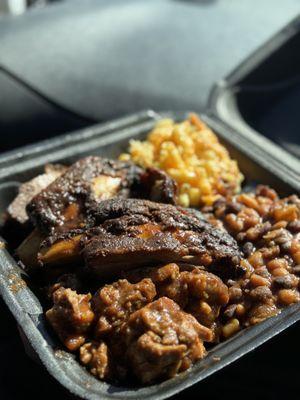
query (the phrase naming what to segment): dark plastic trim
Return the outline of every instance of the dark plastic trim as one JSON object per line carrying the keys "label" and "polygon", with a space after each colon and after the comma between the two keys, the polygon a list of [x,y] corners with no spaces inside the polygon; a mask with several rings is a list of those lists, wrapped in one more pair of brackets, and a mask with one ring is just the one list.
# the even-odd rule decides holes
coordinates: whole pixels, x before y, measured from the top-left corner
{"label": "dark plastic trim", "polygon": [[236,91],[239,87],[239,83],[247,79],[264,61],[268,60],[273,53],[299,33],[300,29],[300,14],[286,26],[260,47],[247,58],[226,77],[215,84],[210,94],[208,102],[207,114],[214,120],[227,127],[227,129],[234,129],[242,137],[258,144],[260,148],[272,149],[273,157],[277,159],[277,163],[284,169],[289,171],[294,177],[294,179],[299,179],[300,165],[300,160],[259,133],[248,125],[241,115],[236,103]]}

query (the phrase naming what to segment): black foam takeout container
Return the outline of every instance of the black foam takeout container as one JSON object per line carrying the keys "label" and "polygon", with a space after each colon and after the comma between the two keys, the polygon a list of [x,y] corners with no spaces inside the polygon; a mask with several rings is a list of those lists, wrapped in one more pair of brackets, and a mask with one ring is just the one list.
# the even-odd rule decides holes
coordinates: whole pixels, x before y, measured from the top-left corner
{"label": "black foam takeout container", "polygon": [[[49,372],[53,376],[72,393],[86,399],[107,398],[122,398],[135,399],[139,398],[160,399],[168,397],[201,380],[250,351],[300,319],[300,303],[285,309],[281,314],[258,325],[242,331],[227,341],[218,345],[211,350],[206,358],[200,361],[190,370],[162,383],[146,387],[123,387],[111,385],[97,380],[78,364],[73,355],[60,349],[60,345],[49,332],[45,323],[42,308],[36,296],[24,283],[21,270],[3,244],[0,251],[0,293],[20,326],[34,352]],[[9,153],[0,158],[0,207],[2,212],[15,195],[18,185],[42,171],[45,164],[49,162],[64,162],[69,163],[87,154],[96,154],[115,158],[121,151],[126,149],[129,138],[143,138],[154,125],[157,120],[164,116],[151,111],[147,111],[105,124],[99,125],[68,135]],[[238,162],[247,179],[246,185],[250,187],[256,182],[270,184],[282,194],[299,192],[300,182],[295,171],[287,167],[268,147],[260,146],[259,142],[242,136],[232,129],[229,130],[206,115],[200,116],[213,128]],[[179,119],[186,117],[185,113],[175,115],[168,113],[166,115]]]}
{"label": "black foam takeout container", "polygon": [[[189,370],[165,382],[145,387],[136,387],[116,386],[97,380],[78,363],[73,355],[63,350],[56,339],[47,328],[40,302],[26,284],[22,276],[22,271],[5,247],[5,241],[0,239],[0,293],[14,316],[34,353],[51,375],[72,393],[84,399],[163,399],[181,391],[212,374],[260,345],[300,319],[300,304],[293,305],[283,310],[279,315],[238,333],[233,337],[210,350],[207,356]],[[159,118],[170,116],[178,120],[185,118],[188,113],[158,113],[151,111],[146,111],[104,124],[96,125],[80,131],[36,144],[0,156],[0,213],[4,210],[16,194],[19,184],[33,177],[42,171],[45,164],[51,162],[70,163],[77,159],[86,155],[95,154],[114,158],[127,148],[128,142],[131,138],[144,138]],[[257,183],[268,184],[278,190],[281,196],[300,192],[300,162],[286,151],[249,128],[245,121],[233,114],[223,113],[226,102],[223,97],[223,109],[218,102],[225,92],[215,87],[206,113],[200,117],[215,131],[237,161],[246,178],[245,185],[246,190]]]}

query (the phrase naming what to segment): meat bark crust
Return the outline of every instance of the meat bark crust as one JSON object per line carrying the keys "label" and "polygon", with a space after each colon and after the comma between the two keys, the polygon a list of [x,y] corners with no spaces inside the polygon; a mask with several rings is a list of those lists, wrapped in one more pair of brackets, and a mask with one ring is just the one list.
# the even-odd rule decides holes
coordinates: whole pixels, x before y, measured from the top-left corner
{"label": "meat bark crust", "polygon": [[34,224],[44,231],[51,232],[54,227],[64,225],[68,220],[80,218],[80,214],[84,214],[90,202],[96,202],[115,195],[119,195],[128,196],[129,189],[140,176],[143,170],[130,163],[111,160],[93,156],[81,159],[75,163],[60,177],[34,197],[27,207],[27,211]]}
{"label": "meat bark crust", "polygon": [[174,204],[176,200],[177,186],[174,180],[165,173],[154,168],[145,170],[129,162],[119,161],[93,156],[82,159],[70,166],[65,173],[34,197],[26,207],[27,212],[34,225],[47,234],[51,233],[55,230],[63,231],[84,226],[87,213],[90,207],[95,207],[100,201],[114,197],[127,197],[148,198],[152,200]]}
{"label": "meat bark crust", "polygon": [[236,274],[239,270],[240,253],[237,243],[229,234],[215,228],[206,221],[188,210],[170,205],[152,202],[147,200],[116,198],[100,202],[90,213],[88,222],[96,227],[88,230],[83,242],[83,254],[87,268],[99,276],[110,276],[121,270],[131,269],[141,266],[161,263],[176,262],[187,263],[204,266],[210,269],[219,269],[221,274],[230,275]]}

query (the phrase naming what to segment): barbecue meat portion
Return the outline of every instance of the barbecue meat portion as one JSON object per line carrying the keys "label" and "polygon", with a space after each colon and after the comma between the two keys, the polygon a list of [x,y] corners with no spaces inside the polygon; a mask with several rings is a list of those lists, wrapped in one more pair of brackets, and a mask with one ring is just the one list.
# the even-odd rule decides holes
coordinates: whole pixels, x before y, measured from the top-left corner
{"label": "barbecue meat portion", "polygon": [[73,164],[63,175],[34,197],[27,207],[27,211],[34,224],[46,233],[52,232],[53,228],[63,226],[68,228],[73,227],[77,227],[84,223],[86,212],[90,204],[118,195],[128,197],[130,188],[139,177],[143,170],[130,163],[110,160],[98,157],[91,156],[82,159]]}
{"label": "barbecue meat portion", "polygon": [[216,341],[216,334],[214,324],[221,306],[227,305],[229,297],[227,288],[219,278],[208,272],[192,266],[181,267],[175,264],[169,264],[162,267],[152,267],[130,271],[127,278],[100,287],[93,296],[77,294],[74,290],[67,289],[61,285],[76,286],[77,282],[72,275],[64,275],[53,289],[52,296],[54,305],[46,314],[48,320],[62,341],[69,350],[79,350],[80,361],[99,379],[122,380],[133,376],[143,383],[149,383],[174,376],[177,372],[184,371],[206,354],[204,343]]}
{"label": "barbecue meat portion", "polygon": [[145,385],[157,380],[169,378],[173,376],[178,372],[186,370],[194,363],[205,356],[206,352],[203,344],[203,340],[210,341],[212,337],[209,329],[201,326],[193,316],[183,312],[175,302],[166,297],[162,297],[157,300],[149,304],[132,314],[127,323],[123,328],[119,335],[120,341],[124,343],[124,350],[126,349],[126,358],[133,374]]}
{"label": "barbecue meat portion", "polygon": [[177,198],[177,183],[169,176],[163,171],[159,169],[151,167],[147,169],[141,176],[137,196],[143,198],[158,202],[169,204],[176,204]]}
{"label": "barbecue meat portion", "polygon": [[94,314],[91,308],[90,301],[91,297],[90,293],[86,295],[78,294],[73,290],[62,287],[53,292],[53,302],[54,304],[52,308],[46,312],[46,317],[52,327],[66,347],[71,351],[77,350],[85,341],[87,333],[91,327],[94,319]]}
{"label": "barbecue meat portion", "polygon": [[7,210],[8,213],[11,218],[17,221],[21,224],[25,223],[28,219],[28,216],[26,212],[26,206],[33,198],[36,195],[44,189],[50,184],[54,181],[66,171],[68,168],[61,165],[52,165],[50,164],[45,166],[45,170],[43,174],[39,175],[28,181],[20,185],[18,195],[9,206]]}
{"label": "barbecue meat portion", "polygon": [[19,186],[18,193],[17,195],[8,207],[4,216],[4,224],[1,230],[2,230],[3,234],[12,246],[15,247],[28,235],[33,228],[30,222],[26,211],[26,207],[33,198],[66,171],[67,167],[57,164],[55,165],[50,164],[46,165],[43,173],[24,183]]}
{"label": "barbecue meat portion", "polygon": [[215,228],[206,221],[185,209],[169,205],[144,200],[117,198],[101,202],[90,214],[90,225],[94,224],[95,228],[90,228],[82,238],[82,253],[88,270],[100,277],[106,277],[115,275],[121,271],[138,267],[173,262],[187,263],[205,267],[209,269],[217,269],[225,275],[233,275],[239,271],[239,251],[236,241],[228,234]]}
{"label": "barbecue meat portion", "polygon": [[80,352],[79,356],[81,363],[87,367],[91,373],[100,379],[107,379],[111,378],[111,365],[113,362],[108,346],[103,342],[97,343],[99,342],[88,342],[80,347]]}
{"label": "barbecue meat portion", "polygon": [[114,333],[119,330],[123,322],[127,320],[131,314],[153,300],[156,295],[156,289],[151,279],[144,279],[137,283],[133,284],[129,283],[125,278],[110,285],[106,285],[102,288],[98,290],[92,299],[92,307],[95,314],[98,319],[95,330],[95,334],[98,339]]}
{"label": "barbecue meat portion", "polygon": [[[172,262],[190,264],[204,267],[223,276],[235,277],[243,272],[239,263],[240,257],[239,251],[236,241],[227,233],[219,230],[208,223],[201,215],[179,207],[140,199],[130,199],[115,198],[99,202],[95,207],[90,208],[86,228],[74,229],[62,234],[58,233],[40,242],[35,264],[30,265],[50,266],[79,265],[85,264],[87,272],[99,278],[111,278],[123,271],[140,267],[163,264]],[[26,254],[27,246],[21,246],[22,252],[17,252],[22,260],[30,260],[32,253]]]}
{"label": "barbecue meat portion", "polygon": [[[94,221],[91,221],[89,215],[93,209],[97,209],[99,203],[105,199],[117,196],[126,198],[131,197],[141,198],[146,197],[162,202],[176,203],[177,186],[174,181],[163,172],[153,168],[144,170],[130,163],[110,160],[97,157],[88,157],[77,162],[68,168],[64,167],[65,173],[34,197],[29,203],[26,208],[33,223],[36,227],[32,233],[23,241],[16,251],[19,258],[28,269],[36,268],[40,265],[49,264],[64,265],[81,261],[79,256],[80,250],[79,244],[81,237],[89,226],[94,226]],[[25,205],[23,201],[23,213],[26,214],[25,209]]]}
{"label": "barbecue meat portion", "polygon": [[45,294],[48,299],[52,299],[54,292],[61,288],[70,289],[77,292],[78,293],[82,293],[84,289],[84,285],[82,281],[78,275],[74,273],[65,273],[54,280],[54,282],[48,283],[43,289]]}
{"label": "barbecue meat portion", "polygon": [[122,162],[93,156],[82,159],[70,166],[64,174],[35,196],[27,206],[27,212],[36,227],[47,234],[57,231],[64,232],[74,228],[79,228],[85,226],[87,213],[91,207],[96,207],[100,201],[118,196],[126,198],[130,197],[147,198],[162,202],[175,203],[177,187],[175,181],[163,172],[153,168],[145,170],[129,162]]}
{"label": "barbecue meat portion", "polygon": [[131,282],[139,281],[146,277],[151,279],[154,284],[159,297],[165,296],[173,300],[185,311],[191,314],[203,325],[210,328],[214,331],[215,340],[218,340],[218,327],[216,323],[221,307],[226,306],[229,300],[228,288],[218,276],[194,266],[179,265],[171,263],[159,268],[154,267],[150,268],[143,268],[125,273],[125,277]]}

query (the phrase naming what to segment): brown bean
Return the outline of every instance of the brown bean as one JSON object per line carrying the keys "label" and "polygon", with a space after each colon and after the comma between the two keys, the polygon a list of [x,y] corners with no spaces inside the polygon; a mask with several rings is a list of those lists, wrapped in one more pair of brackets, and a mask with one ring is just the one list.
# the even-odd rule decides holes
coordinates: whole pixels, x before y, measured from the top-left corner
{"label": "brown bean", "polygon": [[255,241],[256,241],[262,236],[261,231],[259,226],[255,226],[257,227],[252,227],[247,230],[245,236],[246,240],[254,242]]}
{"label": "brown bean", "polygon": [[237,218],[235,214],[229,213],[231,214],[227,214],[225,218],[225,222],[226,222],[230,230],[231,230],[237,233],[243,230],[244,226],[243,220]]}
{"label": "brown bean", "polygon": [[245,240],[246,234],[245,232],[239,232],[236,236],[236,240],[239,242],[243,242]]}
{"label": "brown bean", "polygon": [[241,211],[242,207],[242,205],[236,202],[230,202],[226,205],[226,209],[225,212],[227,213],[231,213],[236,214]]}
{"label": "brown bean", "polygon": [[224,312],[224,316],[228,319],[234,318],[233,317],[235,314],[237,306],[236,304],[232,304],[228,306],[227,306]]}
{"label": "brown bean", "polygon": [[294,260],[296,264],[300,264],[300,251],[297,252],[292,255],[293,259]]}
{"label": "brown bean", "polygon": [[286,289],[290,289],[296,287],[298,287],[297,286],[299,282],[299,278],[295,277],[296,276],[289,274],[287,274],[283,276],[278,276],[274,278],[273,283],[278,287]]}
{"label": "brown bean", "polygon": [[256,268],[255,272],[256,274],[268,279],[272,276],[271,275],[266,266],[261,266],[263,267]]}
{"label": "brown bean", "polygon": [[289,305],[294,303],[299,302],[300,298],[299,297],[299,293],[294,290],[288,289],[283,289],[278,292],[278,300],[281,304],[285,305]]}
{"label": "brown bean", "polygon": [[264,260],[261,252],[260,251],[256,251],[248,257],[248,260],[253,267],[256,268],[264,265]]}
{"label": "brown bean", "polygon": [[229,290],[229,297],[231,302],[235,302],[241,299],[243,295],[242,290],[241,288],[237,287],[230,287]]}
{"label": "brown bean", "polygon": [[276,277],[283,276],[289,273],[288,272],[286,269],[282,268],[277,268],[271,271],[272,275]]}
{"label": "brown bean", "polygon": [[281,228],[286,228],[288,224],[288,222],[286,221],[279,221],[272,226],[272,230],[280,229]]}
{"label": "brown bean", "polygon": [[281,220],[292,221],[297,220],[298,216],[298,209],[296,205],[290,204],[292,205],[288,205],[278,208],[276,208],[273,213],[274,219],[277,221]]}
{"label": "brown bean", "polygon": [[235,312],[238,317],[240,317],[244,315],[246,311],[246,309],[244,305],[242,304],[237,304],[237,306]]}
{"label": "brown bean", "polygon": [[264,259],[270,259],[275,257],[279,255],[280,253],[280,247],[277,245],[272,245],[272,247],[265,247],[260,249],[260,253],[261,252]]}
{"label": "brown bean", "polygon": [[259,197],[260,196],[266,197],[274,201],[278,199],[278,195],[277,195],[276,191],[267,186],[263,185],[258,185],[256,189],[256,193]]}
{"label": "brown bean", "polygon": [[250,294],[251,298],[255,300],[256,301],[265,302],[273,296],[272,292],[269,287],[263,286],[259,286],[254,289],[251,290],[249,294]]}
{"label": "brown bean", "polygon": [[279,229],[277,229],[270,231],[263,236],[264,239],[269,241],[272,240],[273,240],[281,236],[282,235],[284,230],[281,228]]}
{"label": "brown bean", "polygon": [[288,261],[286,259],[282,258],[274,258],[276,259],[270,260],[267,264],[267,268],[268,266],[269,271],[271,271],[278,268],[287,268],[288,266]]}
{"label": "brown bean", "polygon": [[282,251],[287,253],[287,251],[288,253],[291,247],[291,241],[287,241],[283,243],[280,246],[280,247]]}
{"label": "brown bean", "polygon": [[300,265],[297,265],[292,268],[292,272],[296,274],[296,275],[300,275]]}
{"label": "brown bean", "polygon": [[238,200],[245,205],[251,209],[255,209],[255,211],[258,207],[258,204],[256,199],[252,196],[250,194],[242,193],[239,197],[238,195]]}
{"label": "brown bean", "polygon": [[270,286],[270,284],[271,284],[269,280],[256,274],[252,274],[252,277],[251,275],[250,280],[251,286],[255,287],[262,286]]}
{"label": "brown bean", "polygon": [[278,312],[278,308],[273,304],[266,304],[262,305],[259,305],[253,308],[249,314],[249,323],[252,325],[259,323],[268,318],[277,314]]}
{"label": "brown bean", "polygon": [[227,338],[231,336],[235,333],[240,329],[240,324],[238,320],[236,319],[231,319],[227,324],[223,326],[222,331],[224,337]]}
{"label": "brown bean", "polygon": [[246,271],[244,276],[244,280],[246,278],[249,278],[252,273],[253,273],[254,269],[252,265],[250,264],[248,260],[244,259],[243,258],[240,262],[240,266],[242,267],[244,271]]}
{"label": "brown bean", "polygon": [[249,257],[252,252],[253,252],[255,248],[253,244],[253,243],[250,242],[246,242],[243,246],[242,250],[246,257]]}
{"label": "brown bean", "polygon": [[246,235],[247,240],[252,241],[256,241],[262,237],[264,235],[270,230],[272,226],[270,222],[269,221],[265,222],[266,223],[256,225],[256,226],[251,228],[247,230]]}
{"label": "brown bean", "polygon": [[293,233],[299,233],[300,231],[300,219],[297,219],[299,220],[292,221],[288,223],[287,229],[288,229]]}

